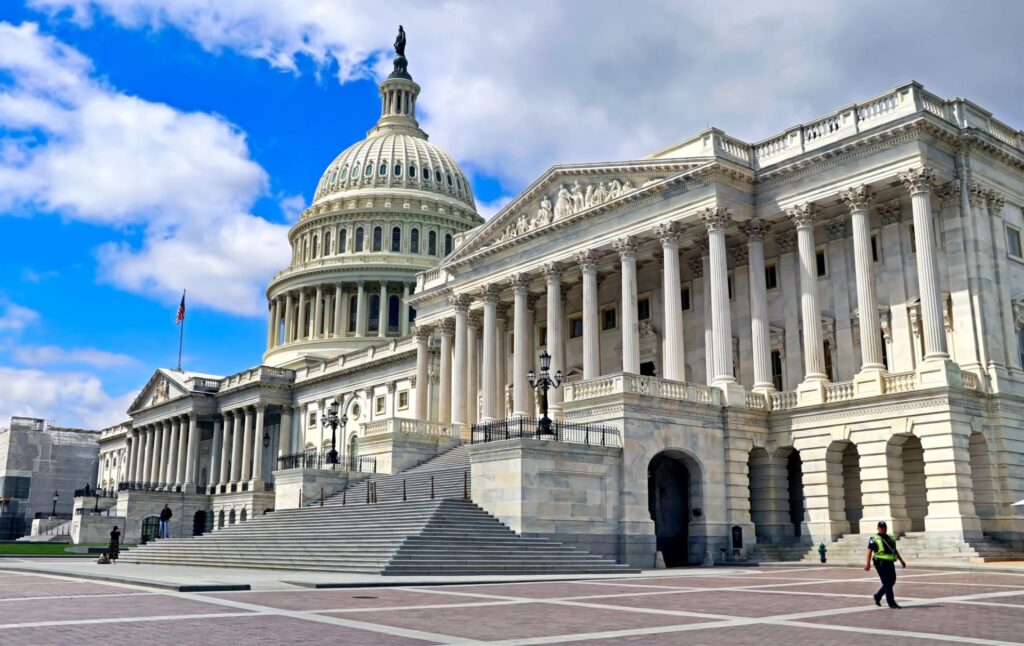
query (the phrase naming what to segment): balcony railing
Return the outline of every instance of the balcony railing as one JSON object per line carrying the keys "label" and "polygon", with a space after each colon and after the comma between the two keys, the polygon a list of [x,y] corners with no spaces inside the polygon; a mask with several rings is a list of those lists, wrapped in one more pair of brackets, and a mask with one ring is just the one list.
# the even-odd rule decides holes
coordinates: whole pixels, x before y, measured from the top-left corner
{"label": "balcony railing", "polygon": [[634,394],[713,405],[721,405],[721,394],[718,388],[686,382],[678,382],[627,373],[618,373],[587,380],[565,384],[565,402],[582,401],[617,394]]}
{"label": "balcony railing", "polygon": [[361,424],[362,436],[368,436],[389,433],[400,433],[433,436],[451,436],[452,432],[450,424],[405,418],[389,418]]}
{"label": "balcony railing", "polygon": [[337,458],[337,463],[332,463],[329,459],[329,451],[325,450],[310,449],[300,453],[285,456],[278,458],[278,470],[297,469],[301,468],[310,469],[330,469],[366,473],[376,473],[376,458],[367,456],[348,456],[339,451]]}
{"label": "balcony railing", "polygon": [[545,439],[559,442],[597,446],[604,446],[617,448],[622,446],[621,437],[618,429],[601,425],[555,421],[551,421],[551,433],[541,434],[539,430],[539,420],[534,418],[513,418],[472,425],[472,443],[477,444],[512,439],[526,438]]}

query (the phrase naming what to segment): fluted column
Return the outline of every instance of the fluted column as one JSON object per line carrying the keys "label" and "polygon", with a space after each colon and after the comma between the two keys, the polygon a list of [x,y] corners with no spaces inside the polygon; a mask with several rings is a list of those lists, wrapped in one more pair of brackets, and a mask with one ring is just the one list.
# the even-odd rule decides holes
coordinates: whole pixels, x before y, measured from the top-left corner
{"label": "fluted column", "polygon": [[276,319],[277,302],[272,298],[268,304],[268,321],[267,336],[266,349],[269,350],[274,347],[274,326]]}
{"label": "fluted column", "polygon": [[157,482],[156,475],[158,468],[160,453],[160,423],[154,423],[151,428],[147,442],[148,452],[148,458],[145,471],[145,481],[151,485],[156,486]]}
{"label": "fluted column", "polygon": [[520,417],[525,417],[530,415],[529,396],[529,385],[526,378],[529,367],[530,350],[528,346],[529,330],[528,306],[527,301],[529,276],[523,273],[517,273],[511,277],[510,282],[514,292],[513,368],[512,382],[513,386],[513,416]]}
{"label": "fluted column", "polygon": [[701,213],[701,218],[708,230],[710,273],[708,282],[710,286],[713,342],[714,385],[731,384],[736,382],[733,372],[733,360],[730,306],[729,302],[725,228],[731,220],[731,214],[728,209],[717,207],[708,209]]}
{"label": "fluted column", "polygon": [[497,326],[496,333],[497,373],[495,402],[497,407],[498,418],[505,418],[509,412],[506,403],[506,399],[508,364],[508,345],[507,332],[508,306],[503,303],[498,303],[496,311]]}
{"label": "fluted column", "polygon": [[368,317],[368,313],[365,282],[361,280],[357,282],[357,304],[356,327],[356,337],[364,337],[367,335]]}
{"label": "fluted column", "polygon": [[158,482],[165,487],[169,484],[168,470],[171,459],[171,442],[172,428],[173,424],[171,420],[166,420],[162,423],[163,427],[163,431],[161,439],[161,452],[160,463],[157,476]]}
{"label": "fluted column", "polygon": [[861,185],[842,192],[840,196],[850,209],[853,241],[861,356],[862,360],[861,371],[880,371],[885,369],[882,354],[880,321],[878,313],[874,272],[874,264],[871,248],[869,209],[874,197],[872,190],[867,185]]}
{"label": "fluted column", "polygon": [[468,323],[467,319],[470,299],[466,294],[456,294],[450,298],[450,303],[455,312],[454,363],[455,368],[452,372],[452,406],[451,411],[453,430],[453,435],[458,435],[462,426],[466,423],[466,396],[467,392],[466,379],[468,356]]}
{"label": "fluted column", "polygon": [[493,421],[498,418],[497,393],[497,385],[499,368],[497,358],[498,347],[497,328],[497,301],[498,289],[493,285],[486,285],[481,288],[481,295],[483,302],[483,372],[482,387],[483,403],[482,418],[484,422]]}
{"label": "fluted column", "polygon": [[662,244],[663,256],[663,292],[665,321],[663,336],[663,372],[666,379],[677,381],[685,381],[685,353],[682,311],[679,257],[679,231],[675,223],[665,223],[658,226],[657,234]]}
{"label": "fluted column", "polygon": [[[542,272],[545,276],[546,288],[546,307],[547,315],[546,320],[547,334],[546,345],[547,351],[551,358],[550,372],[553,376],[558,371],[565,371],[564,305],[562,291],[562,274],[565,268],[558,262],[549,262],[542,266]],[[552,388],[547,394],[550,418],[561,419],[563,408],[562,388]]]}
{"label": "fluted column", "polygon": [[930,199],[931,189],[935,182],[935,175],[932,169],[927,167],[920,167],[901,174],[900,179],[910,193],[911,197],[916,249],[916,258],[925,346],[924,361],[949,359],[942,308],[942,303],[938,276],[937,261],[934,248],[934,230]]}
{"label": "fluted column", "polygon": [[344,332],[343,321],[343,307],[345,296],[343,292],[343,288],[341,283],[336,283],[334,293],[334,323],[331,336],[336,337],[343,336]]}
{"label": "fluted column", "polygon": [[824,382],[828,381],[825,367],[821,328],[821,313],[818,289],[817,265],[813,223],[814,218],[817,213],[817,207],[811,203],[805,203],[788,209],[787,214],[796,226],[800,273],[801,317],[803,332],[804,382]]}
{"label": "fluted column", "polygon": [[441,336],[440,357],[439,422],[448,423],[452,421],[452,352],[453,338],[455,331],[455,322],[451,319],[443,319],[438,326]]}
{"label": "fluted column", "polygon": [[705,383],[710,386],[714,380],[714,334],[712,324],[712,305],[710,279],[711,274],[708,238],[698,238],[694,243],[700,253],[700,258],[693,265],[695,276],[701,279],[702,302],[703,310],[704,343]]}
{"label": "fluted column", "polygon": [[597,257],[595,252],[591,250],[585,250],[575,254],[582,276],[583,304],[583,379],[592,379],[600,376],[600,330],[597,282]]}
{"label": "fluted column", "polygon": [[241,480],[242,472],[242,450],[244,441],[243,420],[247,416],[244,409],[238,409],[233,412],[233,424],[232,435],[230,480],[232,484],[236,484]]}
{"label": "fluted column", "polygon": [[225,485],[231,481],[231,457],[233,452],[234,432],[234,415],[233,411],[227,411],[223,413],[224,417],[223,440],[221,449],[219,475],[220,473],[219,483]]}
{"label": "fluted column", "polygon": [[423,421],[428,420],[429,368],[430,359],[429,344],[434,331],[431,327],[417,325],[414,330],[417,351],[416,362],[415,419]]}
{"label": "fluted column", "polygon": [[308,318],[306,314],[306,295],[305,290],[301,289],[299,291],[298,307],[296,317],[296,341],[306,340],[308,333]]}
{"label": "fluted column", "polygon": [[266,404],[261,402],[256,405],[255,427],[253,432],[254,438],[254,442],[252,462],[252,482],[258,483],[262,481],[263,464],[263,441],[265,418]]}
{"label": "fluted column", "polygon": [[151,473],[153,453],[153,442],[152,440],[153,430],[151,426],[147,426],[142,431],[141,435],[143,442],[142,448],[140,449],[143,453],[141,468],[137,481],[143,483],[151,483]]}
{"label": "fluted column", "polygon": [[761,220],[752,220],[740,224],[741,231],[748,237],[748,275],[750,290],[751,327],[754,381],[753,390],[770,391],[774,389],[771,373],[770,356],[770,333],[767,309],[767,290],[765,272],[764,237],[771,226],[766,222]]}
{"label": "fluted column", "polygon": [[176,449],[177,453],[176,466],[172,471],[173,475],[173,484],[177,486],[183,486],[185,482],[185,473],[188,465],[189,417],[186,416],[178,419],[180,429],[177,440]]}
{"label": "fluted column", "polygon": [[467,321],[467,354],[466,403],[466,422],[470,427],[479,420],[479,349],[479,337],[478,332],[481,321],[481,314],[477,312],[470,312]]}
{"label": "fluted column", "polygon": [[221,464],[223,451],[224,435],[224,425],[221,417],[217,415],[214,419],[212,444],[210,453],[209,474],[208,485],[217,485],[221,480]]}
{"label": "fluted column", "polygon": [[127,478],[129,481],[136,482],[138,481],[137,477],[140,445],[140,437],[141,433],[136,429],[131,429],[131,449],[129,455],[129,463],[127,473]]}
{"label": "fluted column", "polygon": [[403,293],[400,308],[399,333],[403,338],[409,335],[409,323],[410,308],[408,302],[411,293],[412,285],[408,282],[403,282]]}
{"label": "fluted column", "polygon": [[283,343],[289,343],[294,340],[294,304],[292,292],[287,292],[285,299],[285,312],[284,335]]}
{"label": "fluted column", "polygon": [[635,257],[637,245],[635,238],[631,236],[627,236],[614,241],[613,246],[620,256],[621,272],[622,350],[622,372],[636,374],[640,374],[639,337],[637,297],[636,261]]}
{"label": "fluted column", "polygon": [[309,338],[313,339],[318,339],[322,338],[323,320],[323,299],[324,297],[322,284],[316,287],[315,296],[313,322],[313,331]]}
{"label": "fluted column", "polygon": [[279,438],[278,457],[280,458],[292,454],[292,407],[288,405],[284,405],[281,410],[279,428]]}
{"label": "fluted column", "polygon": [[388,302],[388,285],[387,281],[381,281],[380,286],[379,310],[378,317],[379,315],[378,337],[383,338],[387,336],[389,319],[388,315],[389,311]]}
{"label": "fluted column", "polygon": [[251,407],[247,406],[244,409],[244,419],[241,466],[240,481],[248,481],[252,478],[253,436],[253,416]]}

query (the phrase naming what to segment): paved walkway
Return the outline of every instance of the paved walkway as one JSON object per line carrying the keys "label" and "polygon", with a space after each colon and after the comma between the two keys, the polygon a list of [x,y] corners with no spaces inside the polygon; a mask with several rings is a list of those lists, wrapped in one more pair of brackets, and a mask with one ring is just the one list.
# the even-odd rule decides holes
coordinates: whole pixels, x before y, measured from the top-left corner
{"label": "paved walkway", "polygon": [[874,607],[869,595],[879,586],[873,573],[853,568],[776,567],[743,569],[683,570],[615,579],[319,590],[280,586],[244,592],[189,593],[7,570],[0,571],[0,644],[180,644],[229,642],[251,644],[307,643],[384,644],[475,643],[532,644],[767,644],[1001,644],[1024,643],[1024,574],[900,569],[896,595],[905,608],[898,611]]}

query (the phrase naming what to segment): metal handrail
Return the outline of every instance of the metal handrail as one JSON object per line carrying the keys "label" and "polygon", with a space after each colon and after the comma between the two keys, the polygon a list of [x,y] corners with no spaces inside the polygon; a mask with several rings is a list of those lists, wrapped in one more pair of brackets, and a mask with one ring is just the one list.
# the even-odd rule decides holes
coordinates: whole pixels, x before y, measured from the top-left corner
{"label": "metal handrail", "polygon": [[622,446],[621,437],[618,429],[600,425],[559,421],[551,421],[551,433],[540,433],[540,420],[534,418],[518,417],[472,425],[471,442],[475,444],[512,439],[525,438],[545,439],[559,442],[618,448]]}

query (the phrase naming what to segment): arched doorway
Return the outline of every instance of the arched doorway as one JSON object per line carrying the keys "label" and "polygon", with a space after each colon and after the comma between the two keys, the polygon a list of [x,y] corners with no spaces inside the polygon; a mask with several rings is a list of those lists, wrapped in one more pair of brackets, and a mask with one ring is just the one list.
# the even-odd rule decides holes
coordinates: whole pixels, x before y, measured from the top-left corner
{"label": "arched doorway", "polygon": [[755,537],[758,542],[769,542],[774,535],[772,514],[775,502],[772,495],[775,485],[772,481],[771,459],[767,451],[760,447],[754,447],[748,455],[748,479],[750,514],[755,530]]}
{"label": "arched doorway", "polygon": [[140,544],[144,544],[155,539],[158,533],[159,525],[159,517],[154,515],[146,517],[143,520],[141,526]]}
{"label": "arched doorway", "polygon": [[925,481],[923,451],[920,439],[914,435],[892,435],[886,447],[886,461],[890,511],[892,516],[890,528],[891,533],[899,534],[908,531],[924,531],[928,507]]}
{"label": "arched doorway", "polygon": [[244,523],[247,519],[247,510],[244,508],[242,508],[240,514],[239,519],[241,520],[238,522]]}
{"label": "arched doorway", "polygon": [[198,536],[204,533],[206,526],[206,519],[207,513],[203,510],[197,510],[194,515],[192,533],[193,536]]}
{"label": "arched doorway", "polygon": [[703,544],[697,545],[690,533],[691,512],[696,516],[702,513],[700,501],[702,497],[700,489],[699,466],[690,456],[680,451],[662,451],[653,457],[648,467],[648,502],[650,515],[655,524],[657,550],[662,553],[666,566],[671,567],[683,566],[700,559],[703,554]]}
{"label": "arched doorway", "polygon": [[236,521],[236,514],[234,509],[231,509],[229,513],[228,520],[228,524],[230,525],[234,525]]}
{"label": "arched doorway", "polygon": [[805,516],[805,503],[802,479],[802,460],[798,450],[792,449],[789,453],[786,466],[787,472],[789,503],[789,519],[792,526],[792,536],[799,538],[802,534],[802,526]]}
{"label": "arched doorway", "polygon": [[217,527],[220,529],[225,527],[225,513],[222,508],[218,513]]}
{"label": "arched doorway", "polygon": [[358,440],[357,435],[353,433],[350,439],[349,446],[349,469],[352,471],[358,471]]}
{"label": "arched doorway", "polygon": [[974,500],[975,512],[979,518],[983,532],[990,533],[996,530],[993,520],[998,514],[999,506],[995,480],[994,481],[991,459],[985,436],[979,432],[971,433],[969,444],[969,459],[971,470],[971,478]]}
{"label": "arched doorway", "polygon": [[748,477],[751,520],[755,527],[755,535],[759,542],[774,542],[778,539],[788,539],[801,536],[801,526],[804,519],[804,505],[802,479],[802,462],[797,451],[790,447],[779,448],[770,454],[765,448],[756,447],[750,451],[748,459]]}
{"label": "arched doorway", "polygon": [[830,519],[837,532],[837,537],[849,533],[859,533],[861,519],[863,515],[859,455],[855,445],[848,441],[834,441],[827,450],[826,458],[830,514]]}

